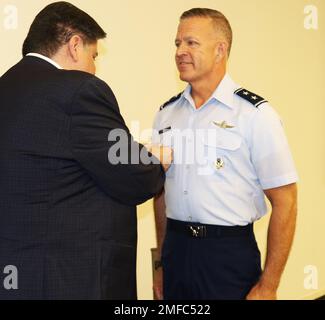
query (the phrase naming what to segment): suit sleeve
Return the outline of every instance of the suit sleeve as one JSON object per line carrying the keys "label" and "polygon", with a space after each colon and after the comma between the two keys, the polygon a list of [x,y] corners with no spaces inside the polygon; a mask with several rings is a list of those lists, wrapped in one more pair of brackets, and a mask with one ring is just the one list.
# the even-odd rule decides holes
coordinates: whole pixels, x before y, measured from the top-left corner
{"label": "suit sleeve", "polygon": [[[139,205],[159,193],[163,187],[165,176],[164,171],[157,158],[149,153],[144,146],[134,141],[120,113],[117,102],[113,93],[106,83],[94,77],[86,81],[77,92],[73,100],[71,108],[71,130],[72,152],[74,157],[109,197],[121,203],[128,205]],[[116,154],[121,161],[117,162],[111,157]],[[110,137],[121,136],[113,141]],[[121,149],[117,150],[118,145]]]}

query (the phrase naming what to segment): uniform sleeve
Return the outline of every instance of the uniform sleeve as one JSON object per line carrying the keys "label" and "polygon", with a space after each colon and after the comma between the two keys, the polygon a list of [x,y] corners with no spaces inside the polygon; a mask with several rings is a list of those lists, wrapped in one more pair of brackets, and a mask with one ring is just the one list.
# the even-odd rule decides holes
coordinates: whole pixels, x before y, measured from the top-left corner
{"label": "uniform sleeve", "polygon": [[[71,136],[72,152],[74,157],[94,180],[104,191],[107,195],[123,204],[130,205],[137,205],[149,199],[161,191],[164,183],[165,177],[164,171],[157,158],[153,164],[142,160],[144,154],[146,160],[154,158],[143,146],[134,141],[120,113],[118,105],[114,95],[110,88],[102,81],[95,77],[88,80],[78,91],[74,98],[71,108]],[[111,150],[116,147],[117,140],[113,141],[109,141],[109,135],[115,132],[123,134],[124,139],[119,140],[119,144],[126,153],[126,160],[122,163],[112,163],[109,156]]]}
{"label": "uniform sleeve", "polygon": [[294,163],[282,123],[278,115],[269,104],[264,104],[255,112],[251,125],[251,139],[252,143],[251,147],[252,161],[261,184],[261,185],[264,190],[282,186],[297,182],[298,178]]}

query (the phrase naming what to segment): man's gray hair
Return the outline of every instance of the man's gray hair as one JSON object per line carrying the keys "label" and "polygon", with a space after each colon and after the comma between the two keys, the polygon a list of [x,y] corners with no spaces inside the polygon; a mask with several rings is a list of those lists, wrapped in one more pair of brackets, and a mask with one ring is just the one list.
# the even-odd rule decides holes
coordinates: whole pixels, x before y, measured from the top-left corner
{"label": "man's gray hair", "polygon": [[233,35],[231,26],[229,22],[225,16],[220,12],[216,10],[207,8],[193,8],[187,11],[186,11],[181,15],[180,20],[182,20],[194,17],[208,17],[212,19],[215,24],[217,31],[221,33],[225,38],[228,43],[228,55],[229,57],[232,45],[232,41]]}

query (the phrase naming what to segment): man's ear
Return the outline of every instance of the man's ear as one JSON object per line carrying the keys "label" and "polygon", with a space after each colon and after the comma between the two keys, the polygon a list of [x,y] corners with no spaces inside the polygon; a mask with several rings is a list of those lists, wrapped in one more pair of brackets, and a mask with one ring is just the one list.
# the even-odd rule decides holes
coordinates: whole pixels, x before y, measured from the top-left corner
{"label": "man's ear", "polygon": [[227,58],[227,49],[228,51],[227,43],[225,42],[218,42],[216,49],[216,62],[220,62],[221,61],[225,58]]}
{"label": "man's ear", "polygon": [[74,62],[78,62],[79,58],[79,52],[80,50],[83,46],[83,41],[81,37],[77,35],[73,35],[75,36],[72,36],[68,43],[68,52],[70,56]]}

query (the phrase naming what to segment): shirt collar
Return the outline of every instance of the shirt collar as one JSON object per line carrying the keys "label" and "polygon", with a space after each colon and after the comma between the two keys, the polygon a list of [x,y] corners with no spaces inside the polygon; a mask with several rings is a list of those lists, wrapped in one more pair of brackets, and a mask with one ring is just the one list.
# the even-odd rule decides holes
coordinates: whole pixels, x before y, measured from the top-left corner
{"label": "shirt collar", "polygon": [[63,69],[60,65],[51,59],[43,55],[36,53],[29,53],[25,56],[31,56],[36,57],[42,59],[46,61],[54,66],[59,69]]}
{"label": "shirt collar", "polygon": [[191,86],[192,85],[188,84],[184,91],[182,96],[189,102],[191,106],[195,109],[195,104],[193,99],[191,95]]}
{"label": "shirt collar", "polygon": [[233,101],[234,97],[234,93],[240,86],[235,83],[228,74],[226,74],[215,91],[214,90],[213,96],[214,98],[232,109],[234,108],[234,104]]}
{"label": "shirt collar", "polygon": [[[235,83],[228,74],[226,74],[210,98],[207,102],[208,102],[213,98],[219,101],[228,107],[232,109],[234,108],[233,97],[234,99],[234,93],[240,86]],[[194,106],[194,102],[192,97],[191,94],[191,85],[188,85],[184,91],[183,96],[186,99],[190,102],[190,104]]]}

